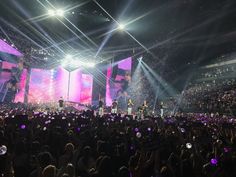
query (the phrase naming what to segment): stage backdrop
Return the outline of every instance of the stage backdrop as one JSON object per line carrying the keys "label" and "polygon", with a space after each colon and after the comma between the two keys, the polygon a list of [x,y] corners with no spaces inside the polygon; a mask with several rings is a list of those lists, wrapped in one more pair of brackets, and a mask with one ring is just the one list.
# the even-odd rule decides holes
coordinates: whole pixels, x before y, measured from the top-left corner
{"label": "stage backdrop", "polygon": [[107,106],[111,106],[113,100],[119,98],[121,94],[128,94],[128,85],[131,79],[132,60],[132,58],[130,57],[117,62],[112,64],[108,67],[107,72],[106,94],[106,104]]}
{"label": "stage backdrop", "polygon": [[[11,74],[10,70],[14,67],[18,67],[16,66],[18,65],[4,61],[2,62],[1,63],[1,67],[4,71],[1,71],[0,74],[0,86],[2,87],[4,83],[10,79],[11,78]],[[17,93],[15,98],[15,102],[23,102],[24,100],[24,92],[26,80],[27,71],[25,68],[22,73],[20,82],[18,83],[18,87],[20,88],[18,93]],[[5,71],[7,68],[10,71]]]}
{"label": "stage backdrop", "polygon": [[[78,102],[84,104],[91,104],[92,100],[93,75],[88,74],[84,74],[80,69],[70,72],[70,76],[68,71],[61,67],[51,70],[31,69],[29,88],[28,103],[44,103],[49,102],[58,101],[61,96],[64,100],[68,100],[74,102]],[[22,73],[20,82],[18,83],[19,91],[16,95],[15,102],[24,102],[25,84],[26,86],[27,71],[25,68]],[[10,71],[12,67],[16,67],[18,65],[3,61],[1,64],[1,69],[9,69],[9,72],[0,72],[0,87],[7,81],[10,79],[11,75]]]}
{"label": "stage backdrop", "polygon": [[52,70],[32,69],[31,72],[29,88],[29,96],[28,98],[29,102],[43,103],[57,101],[61,96],[65,100],[82,103],[83,104],[91,104],[92,94],[93,77],[88,74],[83,74],[80,69],[75,70],[70,73],[60,66],[59,68]]}

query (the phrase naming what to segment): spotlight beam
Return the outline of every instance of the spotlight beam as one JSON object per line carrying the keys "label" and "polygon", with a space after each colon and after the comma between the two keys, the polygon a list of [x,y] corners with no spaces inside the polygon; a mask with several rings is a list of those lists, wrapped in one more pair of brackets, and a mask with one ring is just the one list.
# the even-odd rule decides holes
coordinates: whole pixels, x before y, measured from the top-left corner
{"label": "spotlight beam", "polygon": [[157,88],[156,89],[157,84],[155,78],[153,78],[153,76],[149,73],[151,72],[147,72],[149,71],[144,67],[142,62],[139,63],[141,63],[141,67],[144,72],[145,76],[146,76],[153,89],[154,92]]}
{"label": "spotlight beam", "polygon": [[[91,46],[85,41],[77,34],[68,26],[62,21],[59,19],[58,20],[70,31],[80,40],[89,48],[91,48]],[[85,47],[82,48],[87,49]]]}
{"label": "spotlight beam", "polygon": [[[146,47],[140,42],[132,35],[127,31],[125,30],[123,31],[126,33],[137,43],[146,51],[151,54],[154,58],[159,58],[157,57]],[[95,0],[92,1],[95,2],[108,16],[115,22],[119,25],[119,22],[112,17],[99,3]]]}
{"label": "spotlight beam", "polygon": [[[46,14],[44,15],[42,15],[31,18],[28,19],[23,21],[24,22],[33,21],[37,22],[35,21],[40,21],[48,18],[48,15]],[[83,2],[72,7],[67,9],[65,12],[67,12],[82,6],[88,3],[89,2],[91,1],[88,0],[84,2]],[[40,1],[38,0],[37,0],[38,2]]]}
{"label": "spotlight beam", "polygon": [[95,46],[97,47],[98,45],[92,40],[84,33],[77,27],[71,22],[69,20],[69,18],[68,20],[65,16],[64,18],[78,31],[89,41]]}
{"label": "spotlight beam", "polygon": [[110,38],[111,37],[111,33],[107,35],[106,36],[104,40],[103,40],[101,45],[99,47],[95,55],[96,58],[104,47],[107,42]]}
{"label": "spotlight beam", "polygon": [[[54,42],[52,43],[54,47],[55,45],[56,47],[57,48],[64,54],[66,54],[59,48],[61,47],[57,46],[55,41],[48,35],[46,35],[50,37],[49,38]],[[41,2],[39,1],[41,0],[37,0],[38,4],[39,2],[46,10],[46,6]],[[44,30],[40,27],[43,32],[47,34]],[[71,48],[72,48],[67,42],[66,44]]]}
{"label": "spotlight beam", "polygon": [[[86,42],[78,35],[69,27],[61,20],[58,18],[56,19],[58,20],[70,31],[80,40],[86,45],[90,48],[90,46],[86,43],[88,42]],[[39,1],[41,0],[36,0],[46,9],[48,8],[41,2]],[[52,8],[55,8],[51,3],[47,1],[48,2],[51,7],[52,5]],[[84,49],[86,48],[82,46]]]}
{"label": "spotlight beam", "polygon": [[31,22],[35,22],[43,20],[48,18],[48,16],[44,14],[44,15],[37,16],[30,18],[27,19],[22,21],[24,23]]}
{"label": "spotlight beam", "polygon": [[[154,11],[150,11],[146,13],[130,21],[123,26],[127,26],[139,20],[152,13]],[[113,28],[113,29],[100,35],[99,37],[102,37],[117,30],[117,28]]]}
{"label": "spotlight beam", "polygon": [[0,26],[0,29],[6,37],[10,42],[11,43],[13,44],[14,43],[7,34],[4,29]]}
{"label": "spotlight beam", "polygon": [[[89,41],[94,45],[96,46],[98,45],[94,42],[84,33],[77,27],[65,17],[64,17],[66,20],[68,22],[78,31]],[[51,6],[55,8],[48,0],[45,1]],[[63,22],[61,20],[58,21]]]}
{"label": "spotlight beam", "polygon": [[25,34],[14,26],[5,21],[6,20],[1,19],[2,21],[17,32],[21,35],[26,38],[34,44],[40,48],[43,49],[44,47],[40,45],[36,42],[30,38]]}
{"label": "spotlight beam", "polygon": [[142,63],[154,77],[156,79],[158,80],[156,81],[159,81],[161,85],[165,88],[166,88],[166,89],[171,96],[177,95],[175,94],[177,93],[175,89],[171,87],[168,83],[155,72],[143,61],[141,61]]}
{"label": "spotlight beam", "polygon": [[[47,41],[52,44],[55,44],[55,41],[41,28],[37,23],[33,22],[33,23],[38,29],[37,31],[33,26],[28,23],[25,24],[29,26],[30,26],[31,30],[32,29]],[[21,5],[22,4],[17,3],[19,2],[14,1],[14,4],[28,19],[30,15],[29,15]],[[63,53],[63,51],[58,47],[57,49],[61,52]],[[47,37],[45,37],[45,34],[47,34]],[[40,31],[43,33],[38,32]]]}
{"label": "spotlight beam", "polygon": [[72,7],[67,9],[66,12],[70,11],[77,8],[87,4],[91,1],[89,0],[82,2],[81,3],[76,5]]}

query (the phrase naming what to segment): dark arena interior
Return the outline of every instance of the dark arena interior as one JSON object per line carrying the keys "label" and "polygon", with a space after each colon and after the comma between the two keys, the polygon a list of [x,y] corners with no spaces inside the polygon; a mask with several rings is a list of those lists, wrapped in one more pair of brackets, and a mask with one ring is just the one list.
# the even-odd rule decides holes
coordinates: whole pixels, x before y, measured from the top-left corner
{"label": "dark arena interior", "polygon": [[0,7],[0,177],[6,177],[236,177],[236,0],[1,0]]}

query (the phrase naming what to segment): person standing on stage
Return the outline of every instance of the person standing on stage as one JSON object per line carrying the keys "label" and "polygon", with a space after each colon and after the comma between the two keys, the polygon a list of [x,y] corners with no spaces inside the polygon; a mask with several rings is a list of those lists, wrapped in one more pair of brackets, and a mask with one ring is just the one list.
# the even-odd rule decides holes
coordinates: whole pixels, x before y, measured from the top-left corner
{"label": "person standing on stage", "polygon": [[104,105],[104,101],[103,103],[102,99],[99,100],[98,109],[98,114],[101,118],[103,116],[104,112],[104,107],[103,109]]}
{"label": "person standing on stage", "polygon": [[128,115],[132,115],[132,109],[134,104],[133,103],[131,99],[129,97],[127,106],[128,108],[127,113]]}
{"label": "person standing on stage", "polygon": [[164,114],[164,110],[163,103],[162,101],[160,104],[160,115],[163,119]]}
{"label": "person standing on stage", "polygon": [[143,118],[143,107],[141,106],[139,106],[137,111],[137,115],[139,120]]}
{"label": "person standing on stage", "polygon": [[59,106],[59,111],[63,110],[64,104],[63,96],[62,98],[61,96],[58,102]]}
{"label": "person standing on stage", "polygon": [[148,115],[148,105],[146,100],[145,100],[142,106],[143,114],[144,117]]}
{"label": "person standing on stage", "polygon": [[118,112],[118,103],[116,99],[112,102],[112,106],[111,113],[113,114],[117,114]]}

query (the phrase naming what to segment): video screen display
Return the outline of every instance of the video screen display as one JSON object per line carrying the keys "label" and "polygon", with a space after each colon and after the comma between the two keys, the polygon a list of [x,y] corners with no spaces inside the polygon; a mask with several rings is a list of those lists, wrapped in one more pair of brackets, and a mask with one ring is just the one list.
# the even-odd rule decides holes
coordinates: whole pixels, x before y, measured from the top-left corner
{"label": "video screen display", "polygon": [[109,66],[107,70],[107,74],[106,93],[106,105],[111,107],[113,100],[117,99],[119,105],[124,108],[125,107],[130,94],[129,93],[129,87],[131,80],[132,59],[131,57],[130,57],[129,57]]}
{"label": "video screen display", "polygon": [[53,102],[58,101],[62,96],[64,100],[75,102],[85,104],[91,104],[92,95],[92,91],[93,80],[93,76],[88,76],[82,73],[80,69],[78,69],[69,73],[68,71],[61,67],[53,70],[32,69],[31,74],[29,88],[29,99],[28,97],[29,102],[35,102],[40,103]]}
{"label": "video screen display", "polygon": [[25,88],[27,75],[27,71],[28,70],[24,69],[23,70],[20,81],[18,84],[19,89],[15,97],[14,103],[15,102],[24,102],[24,98]]}
{"label": "video screen display", "polygon": [[70,72],[70,76],[69,93],[69,98],[68,100],[72,102],[79,102],[81,103],[80,97],[81,91],[81,76],[82,74],[80,69],[76,69],[78,70],[73,70],[75,71]]}
{"label": "video screen display", "polygon": [[[17,64],[11,63],[4,61],[2,62],[1,63],[1,67],[2,69],[0,73],[0,82],[1,90],[4,86],[4,82],[5,83],[10,80],[11,76],[11,70],[13,67],[17,67]],[[18,91],[16,94],[14,102],[23,102],[24,100],[25,85],[26,83],[27,71],[28,70],[24,69],[21,76],[20,81],[17,85]]]}
{"label": "video screen display", "polygon": [[54,91],[52,87],[53,87],[53,80],[51,80],[51,72],[50,70],[32,69],[31,72],[29,86],[28,102],[35,102],[40,103],[53,101]]}
{"label": "video screen display", "polygon": [[83,104],[90,104],[92,102],[92,98],[93,82],[93,76],[89,74],[82,74],[81,83],[81,88],[80,99]]}
{"label": "video screen display", "polygon": [[[0,83],[1,85],[5,82],[9,80],[11,76],[11,69],[14,67],[16,67],[16,64],[11,63],[4,61],[2,62],[1,63],[2,72],[1,70],[0,74]],[[8,70],[9,71],[4,71],[4,70]]]}

